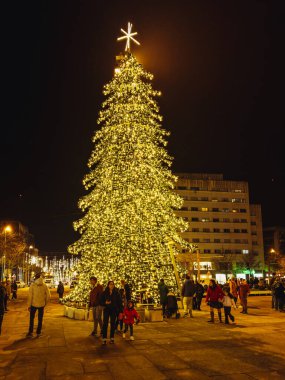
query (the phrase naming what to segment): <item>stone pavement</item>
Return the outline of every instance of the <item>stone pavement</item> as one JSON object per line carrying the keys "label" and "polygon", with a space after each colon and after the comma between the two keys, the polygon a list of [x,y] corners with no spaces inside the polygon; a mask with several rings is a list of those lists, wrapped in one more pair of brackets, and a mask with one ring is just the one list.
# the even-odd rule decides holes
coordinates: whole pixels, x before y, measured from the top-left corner
{"label": "stone pavement", "polygon": [[73,379],[84,380],[96,378],[100,380],[122,379],[141,380],[183,379],[200,380],[208,379],[216,380],[285,379],[285,313],[276,312],[270,309],[270,297],[262,296],[249,298],[249,315],[243,315],[235,311],[237,325],[228,325],[216,323],[212,325],[207,323],[208,315],[207,305],[203,305],[204,311],[194,313],[194,319],[169,320],[165,322],[146,323],[135,326],[135,341],[123,340],[121,336],[116,336],[115,345],[102,346],[99,339],[88,336],[92,329],[92,322],[71,320],[63,317],[63,307],[56,303],[55,297],[46,309],[44,320],[43,337],[31,339],[24,338],[28,328],[28,312],[26,308],[27,289],[20,289],[18,302],[9,304],[9,312],[4,316],[3,331],[0,340],[0,380],[39,380]]}

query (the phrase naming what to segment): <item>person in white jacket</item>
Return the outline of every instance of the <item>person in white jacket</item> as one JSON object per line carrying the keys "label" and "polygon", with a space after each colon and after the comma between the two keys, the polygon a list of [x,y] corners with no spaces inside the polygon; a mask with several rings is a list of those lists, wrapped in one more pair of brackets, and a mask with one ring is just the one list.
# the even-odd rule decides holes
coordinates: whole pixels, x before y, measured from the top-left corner
{"label": "person in white jacket", "polygon": [[233,323],[235,320],[234,316],[231,313],[231,307],[237,308],[235,302],[234,297],[230,292],[230,288],[226,286],[223,289],[224,294],[223,301],[222,299],[224,309],[225,319],[225,324],[229,324],[229,317]]}
{"label": "person in white jacket", "polygon": [[34,321],[36,312],[38,311],[38,324],[36,333],[38,338],[41,334],[42,326],[44,312],[44,308],[50,300],[50,294],[46,284],[45,284],[43,279],[40,273],[36,273],[35,280],[31,285],[29,289],[28,304],[28,309],[30,313],[30,321],[29,330],[26,337],[32,337],[33,335]]}

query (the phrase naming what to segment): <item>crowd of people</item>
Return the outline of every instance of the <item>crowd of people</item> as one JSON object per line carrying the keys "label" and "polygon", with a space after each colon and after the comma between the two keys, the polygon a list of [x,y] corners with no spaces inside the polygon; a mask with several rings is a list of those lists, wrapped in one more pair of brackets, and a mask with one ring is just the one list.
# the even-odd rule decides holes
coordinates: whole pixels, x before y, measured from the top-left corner
{"label": "crowd of people", "polygon": [[[90,291],[88,305],[89,310],[93,315],[93,329],[90,335],[102,339],[102,344],[106,346],[109,327],[110,344],[114,344],[115,332],[121,333],[123,340],[129,332],[130,340],[134,340],[134,325],[140,322],[140,316],[135,307],[135,303],[132,299],[132,289],[125,280],[121,280],[119,288],[115,287],[114,281],[109,281],[105,289],[93,275],[90,279]],[[230,278],[225,285],[220,285],[212,278],[207,286],[192,279],[186,274],[181,293],[181,303],[184,318],[193,318],[193,310],[201,311],[202,301],[205,293],[205,303],[209,306],[210,314],[209,323],[214,323],[216,309],[219,322],[227,324],[236,320],[231,312],[232,308],[237,309],[238,301],[244,315],[248,313],[247,300],[251,290],[250,286],[245,279]],[[50,298],[50,293],[40,273],[37,273],[29,289],[28,302],[28,309],[30,313],[29,329],[27,335],[28,339],[33,336],[35,314],[38,313],[38,323],[36,331],[37,337],[41,336],[44,310]],[[162,278],[158,284],[159,301],[162,308],[163,318],[180,318],[180,315],[177,296],[169,288]],[[270,287],[272,294],[272,308],[284,313],[285,297],[285,281],[281,279],[274,273],[270,282]],[[14,280],[11,284],[8,280],[0,284],[0,335],[4,315],[8,310],[7,305],[8,299],[17,299],[17,285]],[[60,281],[57,288],[60,303],[64,293],[64,284]]]}

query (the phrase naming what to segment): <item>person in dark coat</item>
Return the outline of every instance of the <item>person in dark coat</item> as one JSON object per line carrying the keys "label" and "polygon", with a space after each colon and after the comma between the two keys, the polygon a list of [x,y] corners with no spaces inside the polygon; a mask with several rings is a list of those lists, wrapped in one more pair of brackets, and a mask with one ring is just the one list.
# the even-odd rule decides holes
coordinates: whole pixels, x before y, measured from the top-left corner
{"label": "person in dark coat", "polygon": [[194,309],[201,311],[201,303],[203,296],[204,292],[204,288],[202,284],[201,284],[197,281],[196,280],[195,287],[195,305]]}
{"label": "person in dark coat", "polygon": [[160,303],[162,306],[162,310],[163,316],[166,316],[165,313],[167,301],[167,295],[169,291],[168,288],[164,282],[164,278],[163,280],[162,278],[158,284],[158,288],[160,299]]}
{"label": "person in dark coat", "polygon": [[17,299],[17,291],[18,287],[16,281],[14,280],[11,286],[12,295],[12,299]]}
{"label": "person in dark coat", "polygon": [[[94,324],[93,327],[93,331],[91,332],[91,336],[93,336],[98,337],[102,335],[102,331],[103,325],[102,316],[103,308],[100,304],[100,299],[103,292],[103,285],[99,284],[96,277],[92,276],[90,279],[91,290],[89,294],[89,309],[92,309],[93,315],[93,320]],[[100,334],[98,334],[98,324],[100,328]]]}
{"label": "person in dark coat", "polygon": [[193,317],[192,309],[193,307],[193,295],[194,297],[196,291],[194,281],[190,279],[190,275],[186,275],[186,279],[183,285],[182,290],[183,303],[184,311],[184,317],[188,317],[188,313],[192,319]]}
{"label": "person in dark coat", "polygon": [[4,284],[0,282],[0,334],[1,336],[1,331],[3,319],[4,318],[5,308],[4,303],[6,292]]}
{"label": "person in dark coat", "polygon": [[62,282],[63,281],[59,281],[58,287],[57,288],[57,292],[59,296],[59,300],[61,300],[63,298],[64,290],[64,286]]}
{"label": "person in dark coat", "polygon": [[167,318],[171,318],[171,317],[174,313],[177,319],[178,312],[178,308],[177,299],[173,292],[169,292],[167,295],[166,313]]}
{"label": "person in dark coat", "polygon": [[114,336],[116,324],[116,320],[119,314],[123,312],[122,300],[118,291],[115,286],[113,281],[109,281],[107,286],[105,290],[102,294],[100,300],[100,306],[104,306],[103,317],[103,336],[102,343],[104,346],[107,342],[107,332],[109,320],[110,320],[110,343],[114,345]]}
{"label": "person in dark coat", "polygon": [[274,285],[276,302],[275,307],[275,309],[280,311],[281,312],[285,311],[284,310],[285,296],[285,283],[279,279],[276,281]]}
{"label": "person in dark coat", "polygon": [[123,290],[124,288],[124,295],[126,302],[126,303],[131,300],[132,293],[131,292],[131,288],[129,284],[124,281],[126,280],[121,280],[121,286]]}

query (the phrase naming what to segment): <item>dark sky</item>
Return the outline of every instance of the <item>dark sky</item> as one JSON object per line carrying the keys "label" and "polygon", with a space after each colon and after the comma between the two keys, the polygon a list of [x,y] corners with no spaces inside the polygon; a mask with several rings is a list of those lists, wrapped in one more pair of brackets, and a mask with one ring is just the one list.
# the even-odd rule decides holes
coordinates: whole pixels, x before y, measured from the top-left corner
{"label": "dark sky", "polygon": [[168,149],[174,158],[173,171],[202,172],[223,172],[226,178],[249,181],[251,201],[262,205],[264,225],[284,225],[285,201],[284,141],[282,137],[284,126],[284,53],[285,19],[283,1],[161,1],[95,1],[50,1],[8,1],[2,11],[5,32],[2,36],[2,60],[5,64],[2,75],[4,101],[1,116],[2,125],[0,149],[1,168],[0,219],[18,219],[28,226],[41,252],[63,252],[76,237],[71,224],[80,216],[77,203],[83,192],[82,179],[88,170],[86,164],[92,149],[91,139],[96,128],[97,115],[103,100],[102,87],[112,78],[116,55],[123,50],[124,43],[116,42],[121,27],[126,29],[128,20],[132,22],[142,45],[132,50],[147,70],[155,74],[154,87],[164,93],[159,101],[165,128],[171,131]]}

